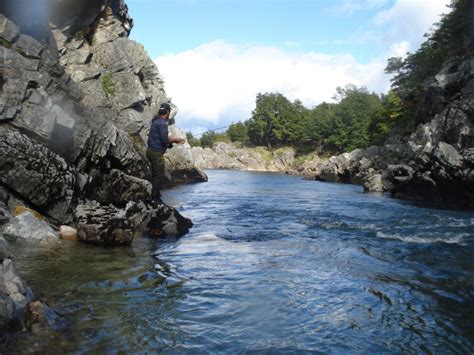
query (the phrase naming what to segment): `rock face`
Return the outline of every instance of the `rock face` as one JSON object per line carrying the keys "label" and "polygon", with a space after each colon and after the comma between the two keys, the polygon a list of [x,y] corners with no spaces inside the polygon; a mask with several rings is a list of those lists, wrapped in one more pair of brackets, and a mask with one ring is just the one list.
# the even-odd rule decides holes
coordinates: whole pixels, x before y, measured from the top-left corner
{"label": "rock face", "polygon": [[221,143],[216,144],[211,148],[192,147],[191,150],[195,163],[199,168],[208,169],[242,170],[247,171],[278,172],[297,175],[312,176],[316,173],[318,164],[327,160],[314,153],[304,156],[297,157],[295,151],[291,148],[282,148],[272,151],[262,147],[244,148],[240,148],[233,144]]}
{"label": "rock face", "polygon": [[[0,4],[0,184],[5,194],[18,199],[18,203],[31,207],[56,224],[73,224],[98,217],[96,211],[91,210],[89,215],[77,214],[77,206],[97,202],[100,210],[107,210],[106,216],[117,222],[117,218],[129,218],[126,207],[129,202],[149,201],[151,187],[148,180],[151,174],[149,163],[145,155],[149,122],[163,100],[168,102],[158,70],[141,45],[128,39],[133,22],[128,15],[126,5],[121,0],[51,0],[53,18],[45,18],[40,2],[6,0]],[[168,153],[167,162],[171,177],[177,182],[205,181],[205,175],[195,167],[189,149],[174,148]],[[130,236],[126,233],[135,223],[116,227],[125,231],[112,237],[97,231],[81,240],[93,240],[99,236],[104,236],[103,244],[128,244]],[[141,209],[144,219],[153,212],[149,206]],[[79,234],[84,235],[84,228],[79,225]],[[109,228],[116,225],[109,221]]]}
{"label": "rock face", "polygon": [[292,148],[287,148],[271,152],[262,148],[258,150],[254,148],[237,148],[234,144],[220,143],[216,143],[213,148],[208,148],[192,147],[192,155],[197,166],[204,169],[220,169],[237,170],[260,171],[286,172],[292,169],[295,161],[295,153]]}
{"label": "rock face", "polygon": [[363,184],[366,191],[390,191],[396,197],[413,200],[447,203],[459,203],[474,207],[474,58],[457,58],[449,61],[428,86],[425,97],[419,108],[418,119],[420,123],[415,132],[393,144],[345,153],[331,158],[328,163],[318,165],[315,176],[317,180]]}

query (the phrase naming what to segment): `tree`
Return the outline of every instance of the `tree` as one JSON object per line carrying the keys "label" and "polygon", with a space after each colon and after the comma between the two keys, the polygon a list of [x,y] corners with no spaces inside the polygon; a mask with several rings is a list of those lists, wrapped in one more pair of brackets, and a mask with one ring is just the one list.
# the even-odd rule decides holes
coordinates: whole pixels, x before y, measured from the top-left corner
{"label": "tree", "polygon": [[200,139],[194,137],[194,136],[191,131],[186,133],[186,138],[189,144],[193,147],[201,146],[201,142]]}
{"label": "tree", "polygon": [[301,122],[306,111],[300,101],[296,101],[292,104],[286,97],[279,93],[271,93],[261,94],[257,95],[255,110],[252,112],[252,116],[247,123],[249,141],[256,145],[262,145],[270,148],[285,145],[295,145],[302,134],[303,129]]}
{"label": "tree", "polygon": [[398,122],[398,126],[403,126],[408,132],[412,131],[417,124],[424,121],[425,117],[419,117],[417,113],[419,105],[426,92],[426,82],[439,72],[446,60],[453,57],[473,56],[474,50],[474,2],[470,0],[453,0],[449,6],[452,11],[442,16],[441,21],[434,25],[434,29],[431,33],[424,35],[427,39],[415,53],[409,53],[405,59],[397,58],[390,58],[385,71],[390,74],[395,74],[392,80],[392,91],[400,98],[402,110]]}
{"label": "tree", "polygon": [[216,133],[212,131],[208,131],[203,134],[202,135],[200,139],[201,145],[204,148],[209,147],[207,148],[212,148],[216,140]]}
{"label": "tree", "polygon": [[380,97],[374,93],[369,93],[366,88],[359,88],[353,85],[349,85],[344,88],[337,88],[336,97],[340,101],[334,108],[328,127],[326,127],[327,143],[338,151],[352,150],[353,149],[367,147],[370,142],[369,128],[373,120],[379,113],[382,107]]}
{"label": "tree", "polygon": [[246,142],[248,138],[247,133],[247,127],[242,122],[238,122],[236,123],[232,123],[228,128],[226,132],[227,135],[232,142]]}

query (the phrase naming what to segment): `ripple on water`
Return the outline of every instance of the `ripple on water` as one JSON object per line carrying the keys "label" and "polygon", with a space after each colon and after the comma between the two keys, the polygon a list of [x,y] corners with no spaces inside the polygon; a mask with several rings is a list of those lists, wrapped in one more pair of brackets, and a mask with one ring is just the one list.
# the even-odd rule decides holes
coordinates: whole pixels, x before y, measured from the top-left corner
{"label": "ripple on water", "polygon": [[474,353],[473,313],[474,301],[474,219],[470,212],[431,209],[377,195],[363,194],[361,187],[312,182],[284,175],[237,172],[209,171],[209,183],[184,186],[165,192],[164,199],[180,207],[181,212],[192,219],[195,225],[189,234],[182,239],[169,242],[157,242],[147,239],[136,240],[133,248],[116,250],[81,247],[21,256],[18,265],[31,285],[47,296],[49,303],[69,320],[68,335],[37,340],[21,334],[10,350],[23,350],[29,347],[40,351],[93,352],[155,352],[222,353],[260,352],[269,353],[323,352],[334,353]]}

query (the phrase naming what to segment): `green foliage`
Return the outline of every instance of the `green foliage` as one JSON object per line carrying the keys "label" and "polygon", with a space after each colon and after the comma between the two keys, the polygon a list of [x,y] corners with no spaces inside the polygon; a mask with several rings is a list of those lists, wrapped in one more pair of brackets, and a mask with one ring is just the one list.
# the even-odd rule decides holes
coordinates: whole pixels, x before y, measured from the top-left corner
{"label": "green foliage", "polygon": [[102,76],[102,88],[104,93],[108,100],[109,99],[115,94],[115,85],[113,81],[112,77],[110,74],[106,74]]}
{"label": "green foliage", "polygon": [[401,121],[402,115],[402,103],[400,98],[394,91],[390,91],[387,95],[382,95],[382,107],[378,114],[374,116],[369,129],[371,143],[377,145],[382,145],[385,141],[388,135]]}
{"label": "green foliage", "polygon": [[230,143],[230,140],[226,133],[217,133],[214,131],[209,131],[202,134],[202,135],[200,139],[201,147],[206,148],[206,147],[211,148],[215,145],[214,144],[219,142]]}
{"label": "green foliage", "polygon": [[186,133],[186,138],[191,147],[196,147],[201,146],[201,142],[200,139],[194,137],[191,131]]}
{"label": "green foliage", "polygon": [[271,148],[286,146],[294,146],[301,154],[315,149],[321,153],[325,151],[342,151],[365,147],[372,143],[373,138],[377,133],[377,138],[383,134],[377,130],[384,130],[377,120],[383,121],[386,114],[383,110],[382,99],[377,95],[369,92],[364,88],[358,88],[352,84],[344,88],[338,88],[334,98],[340,102],[333,104],[323,103],[311,109],[306,109],[299,100],[291,102],[279,93],[259,94],[256,101],[256,106],[251,119],[246,122],[250,142],[255,145],[265,146]]}
{"label": "green foliage", "polygon": [[231,141],[227,134],[225,133],[215,133],[214,137],[214,143],[222,142],[227,143],[231,143]]}
{"label": "green foliage", "polygon": [[257,94],[256,104],[256,108],[252,113],[252,117],[246,123],[250,142],[256,145],[268,146],[269,148],[286,145],[296,145],[301,138],[303,131],[302,121],[308,110],[303,107],[300,101],[296,101],[292,103],[280,93],[271,93],[261,94]]}
{"label": "green foliage", "polygon": [[368,146],[370,142],[369,128],[372,122],[382,107],[380,97],[374,93],[370,93],[364,88],[358,88],[350,84],[345,88],[337,88],[340,101],[335,107],[333,117],[329,127],[327,142],[340,151],[351,150]]}
{"label": "green foliage", "polygon": [[248,139],[247,131],[247,127],[242,122],[238,122],[236,123],[232,123],[228,128],[226,132],[226,134],[229,138],[231,142],[246,142]]}
{"label": "green foliage", "polygon": [[216,140],[216,133],[212,131],[208,131],[203,134],[202,135],[200,139],[201,145],[204,148],[209,147],[207,148],[212,148]]}
{"label": "green foliage", "polygon": [[449,13],[442,16],[441,21],[434,26],[434,30],[430,34],[424,35],[427,39],[415,53],[408,54],[407,59],[395,58],[390,58],[385,73],[395,74],[392,80],[392,90],[401,100],[401,109],[397,125],[410,132],[424,117],[417,117],[417,110],[426,90],[426,82],[440,70],[447,59],[457,56],[463,57],[474,54],[474,2],[470,0],[452,0]]}

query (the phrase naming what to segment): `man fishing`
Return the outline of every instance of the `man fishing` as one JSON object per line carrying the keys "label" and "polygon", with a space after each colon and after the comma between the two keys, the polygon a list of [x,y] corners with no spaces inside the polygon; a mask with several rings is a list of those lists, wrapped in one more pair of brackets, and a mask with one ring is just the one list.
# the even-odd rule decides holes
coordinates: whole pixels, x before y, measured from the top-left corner
{"label": "man fishing", "polygon": [[151,164],[152,170],[152,198],[154,202],[162,203],[161,199],[160,190],[165,182],[166,181],[164,155],[167,149],[174,143],[181,144],[185,143],[184,138],[176,138],[169,136],[168,127],[168,120],[170,119],[171,109],[171,105],[168,103],[162,103],[159,109],[158,115],[153,118],[151,122],[148,139],[148,146],[146,155]]}

